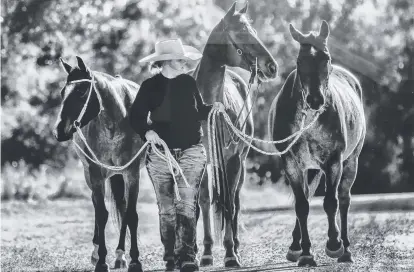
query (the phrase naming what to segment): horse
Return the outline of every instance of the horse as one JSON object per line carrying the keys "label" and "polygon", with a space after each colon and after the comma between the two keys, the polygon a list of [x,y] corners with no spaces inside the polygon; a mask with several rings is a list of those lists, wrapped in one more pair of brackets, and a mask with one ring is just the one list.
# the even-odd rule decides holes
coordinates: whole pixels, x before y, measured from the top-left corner
{"label": "horse", "polygon": [[[105,227],[109,214],[105,206],[105,183],[109,178],[110,188],[116,208],[116,217],[120,230],[119,242],[116,251],[115,268],[123,268],[127,267],[125,256],[125,239],[127,226],[129,228],[131,240],[129,272],[142,272],[142,265],[138,259],[139,253],[137,242],[138,217],[136,206],[139,189],[140,165],[142,161],[142,156],[134,161],[124,170],[106,169],[91,161],[91,148],[101,162],[112,166],[123,165],[131,159],[136,151],[140,149],[144,143],[131,129],[128,119],[128,111],[139,89],[139,85],[131,81],[103,73],[90,70],[81,58],[77,56],[78,67],[73,67],[62,59],[60,59],[67,76],[67,81],[61,92],[62,102],[53,133],[59,142],[71,140],[82,149],[77,152],[83,165],[86,182],[92,192],[92,200],[95,211],[95,224],[93,240],[94,248],[91,259],[92,263],[95,267],[95,272],[110,271],[106,262]],[[75,133],[77,129],[81,131],[87,141],[82,141],[81,135]],[[85,142],[89,145],[90,149],[86,146]]]}
{"label": "horse", "polygon": [[[265,81],[273,79],[277,76],[278,65],[272,56],[257,36],[257,33],[251,25],[246,15],[248,8],[247,4],[236,13],[236,3],[234,3],[222,19],[213,29],[204,48],[202,57],[196,68],[192,72],[204,101],[211,104],[218,101],[223,103],[231,109],[227,112],[243,131],[250,136],[254,133],[253,119],[250,114],[252,103],[246,83],[237,73],[226,68],[225,66],[236,67],[255,72],[257,67],[258,80]],[[249,146],[241,142],[229,146],[223,149],[227,180],[230,194],[230,201],[223,204],[231,214],[225,220],[225,232],[223,245],[226,251],[224,261],[225,267],[240,267],[239,244],[239,231],[240,191],[244,182],[246,173],[245,161],[249,150]],[[200,207],[203,215],[204,237],[204,250],[200,264],[204,266],[213,264],[212,250],[213,244],[210,221],[210,210],[211,204],[208,177],[207,171],[201,183],[200,190],[199,205],[197,212],[197,220],[200,214]],[[232,136],[228,130],[223,130],[224,137],[228,142]],[[203,135],[203,143],[208,151],[207,135]],[[207,131],[205,123],[202,131]],[[221,183],[226,182],[221,179]]]}
{"label": "horse", "polygon": [[[365,140],[366,126],[362,98],[362,88],[357,78],[347,70],[331,63],[331,59],[327,44],[330,31],[327,21],[323,20],[318,33],[312,32],[304,35],[291,24],[289,26],[291,35],[300,45],[296,69],[290,73],[280,91],[273,101],[269,114],[269,133],[274,140],[285,138],[302,129],[304,124],[314,122],[307,130],[302,130],[298,140],[282,158],[284,173],[291,186],[295,199],[296,224],[292,233],[293,241],[289,248],[286,258],[290,261],[294,262],[298,261],[299,266],[313,266],[317,265],[310,251],[311,245],[307,225],[307,221],[309,210],[309,199],[314,193],[322,177],[325,179],[325,194],[323,206],[328,218],[328,239],[325,249],[326,254],[332,258],[338,258],[338,262],[353,262],[349,247],[350,243],[348,238],[347,227],[348,212],[351,198],[350,191],[357,174],[358,159]],[[341,234],[340,239],[336,218],[338,207],[338,194],[341,225]],[[288,143],[274,145],[278,150],[287,148]]]}

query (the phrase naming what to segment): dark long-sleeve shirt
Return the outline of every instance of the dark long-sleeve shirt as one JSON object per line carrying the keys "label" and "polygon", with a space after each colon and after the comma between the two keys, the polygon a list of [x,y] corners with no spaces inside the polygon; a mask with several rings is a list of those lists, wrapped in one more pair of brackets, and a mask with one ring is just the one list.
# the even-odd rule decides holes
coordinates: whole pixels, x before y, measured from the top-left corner
{"label": "dark long-sleeve shirt", "polygon": [[[159,73],[143,82],[130,110],[130,123],[132,127],[140,136],[145,141],[145,135],[148,130],[153,130],[165,141],[169,148],[180,148],[185,149],[193,145],[201,142],[201,137],[203,133],[201,125],[201,120],[206,120],[213,105],[207,105],[203,101],[194,78],[188,75],[183,74],[171,79],[166,77]],[[148,113],[150,113],[150,119],[153,123],[148,123]]]}

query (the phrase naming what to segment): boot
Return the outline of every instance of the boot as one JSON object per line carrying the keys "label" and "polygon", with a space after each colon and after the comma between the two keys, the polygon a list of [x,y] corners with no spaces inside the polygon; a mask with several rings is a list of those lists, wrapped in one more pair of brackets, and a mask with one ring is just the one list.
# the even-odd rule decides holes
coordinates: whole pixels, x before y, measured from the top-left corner
{"label": "boot", "polygon": [[175,231],[176,225],[175,227],[176,220],[174,214],[164,214],[159,216],[160,224],[160,230],[161,240],[164,246],[164,256],[163,258],[166,262],[166,266],[165,271],[174,271],[175,267],[174,252],[175,240]]}
{"label": "boot", "polygon": [[177,216],[176,235],[178,240],[176,252],[178,255],[180,267],[180,272],[187,272],[200,271],[196,262],[195,246],[196,238],[196,217],[190,217],[177,213],[176,218]]}

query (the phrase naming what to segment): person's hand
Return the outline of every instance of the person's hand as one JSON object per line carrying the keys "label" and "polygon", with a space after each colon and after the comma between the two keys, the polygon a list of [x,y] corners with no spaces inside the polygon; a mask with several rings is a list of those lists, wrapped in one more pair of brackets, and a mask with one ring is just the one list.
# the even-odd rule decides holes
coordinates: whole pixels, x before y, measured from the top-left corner
{"label": "person's hand", "polygon": [[155,131],[151,130],[150,130],[146,132],[145,137],[147,140],[147,141],[157,144],[161,145],[161,140],[157,133]]}
{"label": "person's hand", "polygon": [[214,102],[214,107],[220,110],[220,111],[225,112],[225,108],[223,104],[220,102]]}

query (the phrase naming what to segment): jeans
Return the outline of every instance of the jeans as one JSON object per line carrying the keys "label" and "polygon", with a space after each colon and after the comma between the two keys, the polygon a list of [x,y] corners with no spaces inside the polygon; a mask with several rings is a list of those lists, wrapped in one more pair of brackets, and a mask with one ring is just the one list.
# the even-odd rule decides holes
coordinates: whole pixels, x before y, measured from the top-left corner
{"label": "jeans", "polygon": [[196,206],[198,202],[200,184],[204,173],[207,161],[206,150],[202,144],[198,144],[184,150],[171,150],[171,152],[180,166],[187,181],[191,187],[187,188],[181,175],[176,176],[176,179],[181,200],[177,200],[175,194],[173,177],[166,162],[153,152],[150,147],[147,152],[146,161],[147,169],[155,190],[159,212],[160,231],[161,239],[165,249],[164,258],[165,261],[172,260],[178,261],[178,263],[189,262],[194,262],[196,255],[195,249],[196,239]]}

